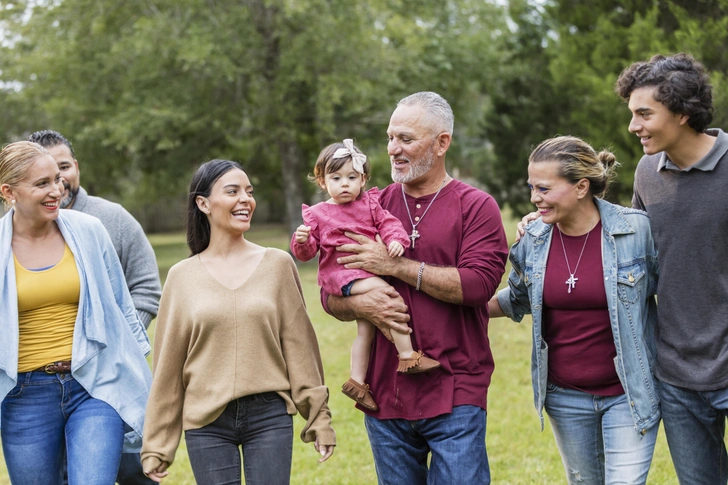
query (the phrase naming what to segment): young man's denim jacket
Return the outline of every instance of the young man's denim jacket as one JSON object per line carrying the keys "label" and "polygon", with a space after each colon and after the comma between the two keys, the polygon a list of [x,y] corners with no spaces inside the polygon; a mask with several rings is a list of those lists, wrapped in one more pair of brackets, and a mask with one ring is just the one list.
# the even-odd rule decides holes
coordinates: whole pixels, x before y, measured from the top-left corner
{"label": "young man's denim jacket", "polygon": [[[115,409],[130,429],[125,435],[124,452],[140,451],[145,409],[151,383],[151,373],[145,357],[151,350],[146,332],[138,317],[126,284],[122,268],[108,234],[99,220],[94,217],[73,210],[61,210],[56,222],[74,257],[80,280],[81,287],[78,311],[73,337],[71,374],[91,396],[107,403]],[[18,308],[15,269],[11,246],[14,210],[10,210],[0,221],[0,357],[0,402],[16,387],[18,370]]]}
{"label": "young man's denim jacket", "polygon": [[[649,220],[645,212],[615,205],[600,199],[595,199],[602,221],[602,254],[603,276],[613,336],[617,354],[614,360],[616,370],[629,402],[636,430],[642,434],[649,428],[658,423],[660,418],[660,402],[653,371],[655,352],[655,328],[657,321],[655,296],[658,276],[657,253],[651,232]],[[548,361],[548,347],[542,336],[543,295],[544,277],[552,235],[552,225],[545,224],[540,219],[528,225],[522,239],[512,247],[509,258],[512,264],[508,288],[500,290],[496,296],[505,315],[515,321],[521,321],[525,314],[531,313],[533,324],[532,373],[534,402],[543,426],[543,408],[547,393]],[[585,362],[591,356],[583,355]]]}

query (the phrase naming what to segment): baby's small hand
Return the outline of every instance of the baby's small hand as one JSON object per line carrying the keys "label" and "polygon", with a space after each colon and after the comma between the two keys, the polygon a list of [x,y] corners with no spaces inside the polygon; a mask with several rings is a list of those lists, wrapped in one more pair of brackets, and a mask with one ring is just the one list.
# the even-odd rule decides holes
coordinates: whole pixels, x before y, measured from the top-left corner
{"label": "baby's small hand", "polygon": [[392,241],[388,246],[388,253],[390,257],[397,257],[401,256],[404,252],[404,248],[402,244],[397,241]]}
{"label": "baby's small hand", "polygon": [[305,243],[308,239],[310,234],[311,229],[309,226],[301,225],[295,230],[295,239],[297,243],[301,244]]}

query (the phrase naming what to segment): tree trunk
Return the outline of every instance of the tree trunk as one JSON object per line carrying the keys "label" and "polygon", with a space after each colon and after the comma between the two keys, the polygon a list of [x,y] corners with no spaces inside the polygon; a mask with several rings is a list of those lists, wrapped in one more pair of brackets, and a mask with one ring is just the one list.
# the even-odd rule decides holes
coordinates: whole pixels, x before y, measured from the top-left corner
{"label": "tree trunk", "polygon": [[301,209],[301,205],[304,201],[304,196],[300,180],[302,157],[300,148],[295,140],[282,140],[278,142],[279,154],[281,158],[282,186],[285,199],[286,216],[285,221],[291,235],[302,222]]}
{"label": "tree trunk", "polygon": [[[281,54],[280,35],[278,31],[279,9],[276,4],[269,4],[262,0],[247,0],[257,30],[263,41],[264,68],[262,73],[265,80],[266,94],[263,98],[263,115],[265,130],[267,134],[273,133],[277,141],[278,155],[281,161],[282,189],[285,199],[285,222],[291,234],[302,223],[301,208],[304,198],[300,180],[302,157],[302,152],[296,141],[295,130],[281,122],[288,119],[281,107],[276,104],[280,72],[280,58]],[[270,130],[277,125],[277,129]]]}

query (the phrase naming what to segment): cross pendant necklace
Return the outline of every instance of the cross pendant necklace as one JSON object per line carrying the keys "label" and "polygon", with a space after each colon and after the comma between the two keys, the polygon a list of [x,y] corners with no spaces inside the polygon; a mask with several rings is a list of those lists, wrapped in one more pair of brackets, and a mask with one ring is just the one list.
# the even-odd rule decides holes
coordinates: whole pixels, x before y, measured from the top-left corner
{"label": "cross pendant necklace", "polygon": [[569,280],[568,278],[565,283],[569,286],[568,291],[568,293],[571,293],[572,289],[574,289],[577,281],[579,279],[574,277],[574,274],[570,274]]}
{"label": "cross pendant necklace", "polygon": [[447,174],[441,185],[430,202],[428,206],[420,217],[418,221],[414,223],[408,206],[404,189],[404,184],[401,185],[403,199],[410,223],[412,227],[412,232],[408,237],[411,241],[411,249],[415,249],[415,241],[420,237],[420,233],[418,232],[417,227],[424,218],[429,209],[432,205],[447,181]]}
{"label": "cross pendant necklace", "polygon": [[412,245],[413,250],[415,246],[415,240],[421,236],[414,226],[412,232],[408,237],[411,241]]}
{"label": "cross pendant necklace", "polygon": [[568,271],[570,276],[564,283],[568,286],[568,293],[570,294],[573,288],[574,289],[578,280],[575,276],[588,240],[589,234],[588,231],[577,262],[574,270],[572,273],[570,266],[564,243],[562,234],[560,230],[558,230],[563,250]]}

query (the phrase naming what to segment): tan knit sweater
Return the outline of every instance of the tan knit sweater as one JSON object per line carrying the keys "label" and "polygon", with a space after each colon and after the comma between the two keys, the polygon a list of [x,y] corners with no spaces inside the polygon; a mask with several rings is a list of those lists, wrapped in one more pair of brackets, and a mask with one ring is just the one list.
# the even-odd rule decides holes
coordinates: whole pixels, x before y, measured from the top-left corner
{"label": "tan knit sweater", "polygon": [[153,383],[146,411],[142,457],[145,470],[155,469],[162,461],[172,464],[183,430],[202,428],[219,417],[229,402],[246,395],[275,391],[286,401],[289,414],[300,413],[307,422],[300,436],[305,443],[318,439],[320,445],[335,445],[335,433],[331,426],[331,415],[327,405],[328,389],[324,384],[323,371],[317,339],[307,314],[298,273],[292,258],[284,251],[268,248],[260,264],[247,281],[234,291],[226,288],[211,276],[197,256],[181,261],[170,269],[162,295],[154,340]]}

